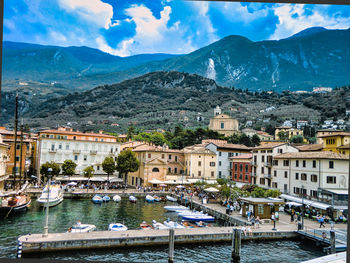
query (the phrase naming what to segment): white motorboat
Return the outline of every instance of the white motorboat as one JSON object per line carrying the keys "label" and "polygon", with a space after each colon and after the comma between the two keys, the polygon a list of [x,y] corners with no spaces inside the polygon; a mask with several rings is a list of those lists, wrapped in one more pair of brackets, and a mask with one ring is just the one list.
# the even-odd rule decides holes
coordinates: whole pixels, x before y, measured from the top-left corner
{"label": "white motorboat", "polygon": [[121,197],[119,195],[115,195],[114,197],[113,195],[113,201],[116,202],[120,202],[121,201]]}
{"label": "white motorboat", "polygon": [[96,204],[102,204],[103,200],[103,199],[100,195],[96,195],[92,198],[92,202]]}
{"label": "white motorboat", "polygon": [[120,223],[111,223],[110,225],[109,223],[109,227],[108,230],[111,231],[125,231],[129,229],[124,225]]}
{"label": "white motorboat", "polygon": [[106,195],[105,196],[104,195],[102,199],[103,201],[104,202],[109,202],[110,201],[110,197]]}
{"label": "white motorboat", "polygon": [[192,221],[197,222],[195,221],[210,222],[214,222],[215,220],[215,218],[213,216],[197,214],[198,215],[183,215],[182,218],[184,220]]}
{"label": "white motorboat", "polygon": [[178,216],[182,216],[195,215],[206,215],[208,214],[204,214],[201,210],[201,212],[196,211],[192,211],[188,210],[189,211],[180,211],[178,214]]}
{"label": "white motorboat", "polygon": [[168,211],[172,212],[183,211],[188,210],[190,209],[184,206],[164,206],[164,210],[165,209]]}
{"label": "white motorboat", "polygon": [[145,200],[150,203],[153,203],[155,201],[154,197],[153,197],[150,195],[146,195]]}
{"label": "white motorboat", "polygon": [[177,202],[177,198],[172,197],[168,195],[166,197],[167,200],[173,202]]}
{"label": "white motorboat", "polygon": [[153,219],[152,224],[153,228],[156,229],[169,229],[169,227],[164,225],[164,224],[161,223],[154,220]]}
{"label": "white motorboat", "polygon": [[129,201],[133,203],[136,203],[137,199],[135,196],[131,195],[130,197],[129,195]]}
{"label": "white motorboat", "polygon": [[78,224],[74,225],[69,229],[68,230],[69,233],[82,233],[91,232],[95,230],[96,228],[96,226],[92,224],[84,224],[76,223]]}
{"label": "white motorboat", "polygon": [[42,194],[40,196],[37,200],[37,201],[40,205],[41,206],[46,206],[48,201],[48,206],[51,207],[55,206],[59,204],[63,201],[63,192],[60,186],[58,185],[51,185],[50,187],[50,191],[48,194],[48,187],[46,186],[43,190]]}
{"label": "white motorboat", "polygon": [[163,222],[165,226],[170,227],[168,228],[182,229],[186,227],[176,222],[172,221],[168,219],[169,220],[167,220]]}

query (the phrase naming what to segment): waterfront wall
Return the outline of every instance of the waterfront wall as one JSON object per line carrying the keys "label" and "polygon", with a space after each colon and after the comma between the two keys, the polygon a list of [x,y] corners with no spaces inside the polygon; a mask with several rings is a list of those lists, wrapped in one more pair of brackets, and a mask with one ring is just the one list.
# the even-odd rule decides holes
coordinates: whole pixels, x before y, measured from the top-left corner
{"label": "waterfront wall", "polygon": [[[22,253],[31,253],[69,250],[88,249],[129,247],[167,245],[169,242],[169,230],[129,230],[116,232],[106,231],[98,231],[87,233],[63,233],[49,234],[48,238],[43,238],[41,234],[21,236],[18,240],[22,242]],[[231,242],[232,234],[232,227],[213,227],[209,228],[175,229],[175,244],[186,244],[226,242]],[[244,236],[242,233],[242,240],[262,240],[291,239],[299,236],[295,231],[267,231],[265,232],[255,232],[250,236]]]}

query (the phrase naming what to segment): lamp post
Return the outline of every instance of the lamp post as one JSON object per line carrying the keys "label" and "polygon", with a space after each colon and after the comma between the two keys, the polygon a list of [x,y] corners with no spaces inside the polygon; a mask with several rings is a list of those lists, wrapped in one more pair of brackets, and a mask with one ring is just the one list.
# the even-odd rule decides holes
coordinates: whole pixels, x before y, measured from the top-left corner
{"label": "lamp post", "polygon": [[43,237],[47,237],[48,235],[48,224],[49,208],[49,200],[50,188],[52,172],[52,168],[48,168],[48,183],[47,194],[46,211],[45,223]]}
{"label": "lamp post", "polygon": [[303,189],[304,191],[304,187],[303,184],[301,188],[302,196],[302,204],[301,219],[301,230],[305,229],[304,228],[304,193]]}

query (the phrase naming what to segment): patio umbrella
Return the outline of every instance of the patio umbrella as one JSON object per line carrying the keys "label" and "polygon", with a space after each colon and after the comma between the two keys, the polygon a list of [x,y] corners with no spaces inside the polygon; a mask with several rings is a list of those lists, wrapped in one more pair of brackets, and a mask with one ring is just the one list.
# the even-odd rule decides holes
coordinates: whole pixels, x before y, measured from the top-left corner
{"label": "patio umbrella", "polygon": [[219,190],[213,187],[208,187],[210,188],[204,189],[204,191],[214,193],[219,192]]}
{"label": "patio umbrella", "polygon": [[168,185],[164,184],[160,184],[161,187],[166,187]]}
{"label": "patio umbrella", "polygon": [[76,186],[78,184],[75,182],[71,182],[66,185],[70,186]]}
{"label": "patio umbrella", "polygon": [[177,188],[184,188],[186,187],[182,185],[178,185],[178,186],[175,187]]}

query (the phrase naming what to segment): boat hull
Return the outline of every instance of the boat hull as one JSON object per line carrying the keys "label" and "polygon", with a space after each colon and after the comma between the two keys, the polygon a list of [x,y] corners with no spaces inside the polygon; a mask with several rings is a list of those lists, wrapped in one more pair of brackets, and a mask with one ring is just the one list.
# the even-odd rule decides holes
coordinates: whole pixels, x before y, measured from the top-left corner
{"label": "boat hull", "polygon": [[25,203],[18,206],[8,207],[10,206],[0,207],[0,217],[2,218],[8,216],[25,212],[28,208],[31,202],[31,200],[29,200],[29,201]]}
{"label": "boat hull", "polygon": [[[57,198],[59,199],[49,201],[48,205],[49,207],[53,207],[59,204],[63,201],[63,197],[61,198]],[[43,200],[37,200],[37,202],[38,202],[40,206],[46,207],[47,203],[47,201]]]}
{"label": "boat hull", "polygon": [[213,217],[204,217],[188,216],[182,216],[182,219],[185,220],[196,222],[202,221],[203,222],[214,222],[215,220],[215,218]]}

